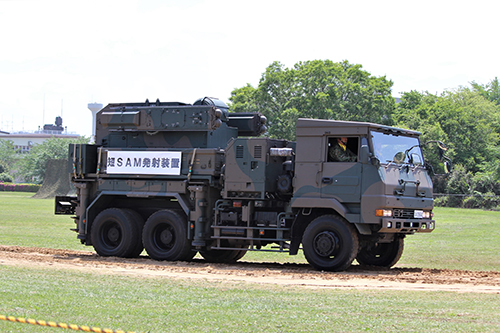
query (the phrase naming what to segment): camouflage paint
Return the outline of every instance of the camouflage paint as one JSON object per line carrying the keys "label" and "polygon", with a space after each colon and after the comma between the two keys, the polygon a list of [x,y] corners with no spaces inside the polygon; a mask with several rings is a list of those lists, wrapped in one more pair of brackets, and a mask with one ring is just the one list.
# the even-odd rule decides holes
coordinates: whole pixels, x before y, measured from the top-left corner
{"label": "camouflage paint", "polygon": [[[144,220],[160,209],[168,209],[185,214],[188,223],[186,236],[194,250],[209,251],[213,248],[227,251],[258,250],[265,245],[274,243],[279,245],[278,251],[296,253],[305,228],[314,218],[323,214],[339,216],[356,226],[359,235],[379,239],[393,239],[389,235],[402,235],[432,231],[434,222],[431,218],[417,218],[420,211],[432,211],[432,182],[423,166],[381,162],[375,158],[371,132],[375,131],[407,137],[417,138],[421,133],[369,123],[305,119],[297,120],[297,142],[264,138],[240,137],[260,135],[265,129],[265,118],[258,114],[232,114],[219,102],[202,98],[193,105],[173,102],[110,104],[97,114],[96,145],[70,145],[68,170],[72,175],[78,193],[75,198],[64,197],[65,202],[71,202],[72,209],[60,208],[59,213],[75,214],[76,230],[83,244],[91,245],[90,232],[93,221],[100,212],[108,208],[132,209],[141,215]],[[109,157],[123,151],[129,156],[143,152],[181,154],[179,174],[170,175],[138,173],[132,174],[108,173]],[[328,162],[328,139],[345,136],[358,155],[356,162]],[[374,216],[377,209],[388,209],[399,215],[388,218]]]}

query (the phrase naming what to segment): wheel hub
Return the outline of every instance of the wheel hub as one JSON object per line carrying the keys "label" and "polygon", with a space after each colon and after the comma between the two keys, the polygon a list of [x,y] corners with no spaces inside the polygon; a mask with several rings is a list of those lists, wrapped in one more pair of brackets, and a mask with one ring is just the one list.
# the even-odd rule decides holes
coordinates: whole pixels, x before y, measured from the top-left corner
{"label": "wheel hub", "polygon": [[107,233],[108,239],[112,242],[116,242],[119,240],[120,234],[119,230],[115,227],[113,227],[109,229]]}
{"label": "wheel hub", "polygon": [[339,246],[339,240],[333,232],[329,231],[323,231],[315,236],[314,241],[314,249],[317,254],[324,257],[335,255]]}
{"label": "wheel hub", "polygon": [[171,243],[173,239],[173,235],[171,231],[167,229],[166,229],[162,231],[160,235],[160,241],[164,244],[169,244]]}

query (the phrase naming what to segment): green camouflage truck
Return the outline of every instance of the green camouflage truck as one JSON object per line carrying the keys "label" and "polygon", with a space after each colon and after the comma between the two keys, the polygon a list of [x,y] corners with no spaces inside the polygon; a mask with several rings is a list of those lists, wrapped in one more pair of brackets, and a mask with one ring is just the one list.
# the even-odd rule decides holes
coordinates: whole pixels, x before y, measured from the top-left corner
{"label": "green camouflage truck", "polygon": [[198,253],[209,262],[233,262],[243,257],[247,251],[287,252],[295,256],[301,248],[309,264],[319,270],[338,271],[347,269],[355,259],[359,264],[391,267],[401,258],[405,235],[434,231],[432,182],[422,152],[418,132],[370,123],[309,119],[298,119],[296,131],[296,142],[260,137],[266,130],[266,119],[260,113],[229,113],[227,105],[217,99],[203,98],[192,104],[172,102],[109,104],[97,114],[95,144],[70,144],[68,169],[77,192],[75,196],[60,196],[56,198],[56,213],[74,215],[76,236],[84,245],[92,245],[100,256],[137,257],[145,249],[150,257],[157,260],[190,260]]}

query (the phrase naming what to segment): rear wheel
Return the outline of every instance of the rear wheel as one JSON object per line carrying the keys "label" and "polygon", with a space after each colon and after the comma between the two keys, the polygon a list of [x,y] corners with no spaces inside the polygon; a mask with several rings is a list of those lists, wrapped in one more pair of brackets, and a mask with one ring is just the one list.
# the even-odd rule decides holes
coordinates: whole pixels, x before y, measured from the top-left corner
{"label": "rear wheel", "polygon": [[134,226],[136,227],[135,234],[138,240],[136,248],[133,250],[130,256],[134,258],[138,257],[142,252],[144,248],[142,241],[142,232],[145,222],[143,218],[139,213],[135,211],[130,209],[125,209],[126,213],[130,214],[134,222]]}
{"label": "rear wheel", "polygon": [[91,237],[94,248],[99,255],[103,256],[134,257],[138,247],[139,247],[140,239],[137,234],[138,226],[132,214],[123,209],[113,208],[109,208],[97,215],[91,227]]}
{"label": "rear wheel", "polygon": [[159,260],[167,260],[171,261],[180,260],[190,260],[194,257],[195,252],[191,250],[191,245],[187,237],[187,223],[185,218],[171,210],[160,210],[151,215],[145,223],[143,231],[143,244],[149,256],[154,259]]}
{"label": "rear wheel", "polygon": [[370,244],[367,246],[362,248],[358,254],[356,259],[360,265],[387,267],[391,267],[397,263],[401,257],[404,247],[404,238],[397,237],[393,242],[389,243],[380,243]]}
{"label": "rear wheel", "polygon": [[332,271],[341,271],[347,269],[352,263],[358,251],[358,236],[356,231],[352,225],[338,217],[333,215],[324,215],[315,219],[307,226],[302,239],[304,254],[310,265],[319,270]]}

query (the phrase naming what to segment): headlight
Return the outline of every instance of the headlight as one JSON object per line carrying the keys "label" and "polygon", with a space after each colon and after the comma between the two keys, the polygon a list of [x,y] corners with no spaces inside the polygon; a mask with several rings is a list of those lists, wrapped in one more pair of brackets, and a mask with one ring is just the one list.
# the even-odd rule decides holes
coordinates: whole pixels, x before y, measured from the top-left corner
{"label": "headlight", "polygon": [[376,211],[376,216],[381,217],[392,217],[392,210],[388,209],[379,209],[377,210]]}
{"label": "headlight", "polygon": [[431,212],[427,211],[424,211],[422,215],[422,218],[426,219],[430,219],[431,217]]}

